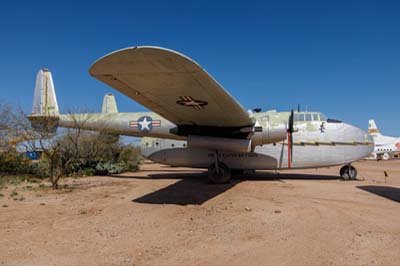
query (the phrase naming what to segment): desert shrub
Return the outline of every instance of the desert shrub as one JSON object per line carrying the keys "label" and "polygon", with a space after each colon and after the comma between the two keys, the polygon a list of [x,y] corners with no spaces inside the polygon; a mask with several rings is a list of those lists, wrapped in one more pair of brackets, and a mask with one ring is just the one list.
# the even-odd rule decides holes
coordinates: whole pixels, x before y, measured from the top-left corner
{"label": "desert shrub", "polygon": [[96,166],[96,174],[101,175],[119,174],[125,171],[124,165],[119,163],[103,162],[99,162]]}
{"label": "desert shrub", "polygon": [[96,170],[93,168],[86,168],[82,169],[80,173],[85,176],[92,176],[96,174]]}
{"label": "desert shrub", "polygon": [[28,159],[22,154],[15,152],[4,152],[0,153],[0,173],[15,174],[26,174],[30,173],[30,163]]}
{"label": "desert shrub", "polygon": [[32,163],[31,166],[31,170],[30,170],[32,174],[39,178],[44,178],[49,177],[49,174],[50,168],[49,164],[45,158],[41,158],[39,162]]}
{"label": "desert shrub", "polygon": [[136,171],[138,170],[138,166],[142,157],[140,153],[140,148],[135,146],[128,145],[123,147],[122,148],[117,161],[122,164],[124,165],[125,171]]}

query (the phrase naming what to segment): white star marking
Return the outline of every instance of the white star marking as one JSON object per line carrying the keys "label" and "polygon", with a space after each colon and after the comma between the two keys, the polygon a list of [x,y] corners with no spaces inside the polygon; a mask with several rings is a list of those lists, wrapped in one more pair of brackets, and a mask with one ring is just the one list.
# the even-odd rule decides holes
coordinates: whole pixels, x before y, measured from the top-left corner
{"label": "white star marking", "polygon": [[141,126],[141,131],[143,131],[147,129],[149,132],[150,130],[149,126],[151,123],[149,120],[148,122],[146,117],[142,120],[144,121],[138,122]]}

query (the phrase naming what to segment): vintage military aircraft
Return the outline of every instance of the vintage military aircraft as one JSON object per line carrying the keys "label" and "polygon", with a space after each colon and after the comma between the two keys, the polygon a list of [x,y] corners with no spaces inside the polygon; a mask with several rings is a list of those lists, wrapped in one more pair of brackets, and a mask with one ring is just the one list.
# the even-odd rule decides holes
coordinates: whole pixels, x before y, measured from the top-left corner
{"label": "vintage military aircraft", "polygon": [[357,173],[351,162],[361,159],[373,151],[373,141],[369,135],[361,129],[337,120],[328,119],[320,112],[281,112],[274,111],[262,112],[258,109],[253,112],[248,112],[215,80],[195,61],[177,52],[163,48],[146,46],[127,48],[113,52],[97,60],[88,71],[91,75],[153,111],[149,112],[119,113],[111,100],[110,108],[103,107],[103,112],[95,114],[59,114],[51,73],[47,70],[39,71],[32,114],[28,117],[33,124],[48,118],[60,127],[74,127],[76,118],[85,120],[83,128],[90,130],[104,130],[116,134],[142,137],[142,150],[144,155],[151,160],[169,165],[208,168],[208,179],[214,183],[224,183],[230,180],[232,171],[244,170],[317,168],[344,164],[339,173],[343,179],[356,179]]}

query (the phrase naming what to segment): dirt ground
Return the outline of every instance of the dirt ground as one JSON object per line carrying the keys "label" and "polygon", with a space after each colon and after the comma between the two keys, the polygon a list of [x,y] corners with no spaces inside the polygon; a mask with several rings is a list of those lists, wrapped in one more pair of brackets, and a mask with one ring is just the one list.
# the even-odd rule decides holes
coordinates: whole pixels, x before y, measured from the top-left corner
{"label": "dirt ground", "polygon": [[[173,168],[156,164],[144,164],[141,171],[117,177],[102,177],[70,178],[62,181],[69,186],[62,190],[55,192],[50,189],[24,183],[1,190],[0,205],[0,265],[130,265],[354,265],[400,265],[400,159],[386,162],[363,161],[355,164],[363,181],[341,181],[337,179],[339,168],[333,167],[328,169],[274,172],[258,172],[253,175],[237,178],[227,185],[210,185],[205,182],[206,176],[204,171],[185,168]],[[386,170],[389,175],[386,183],[382,172]]]}

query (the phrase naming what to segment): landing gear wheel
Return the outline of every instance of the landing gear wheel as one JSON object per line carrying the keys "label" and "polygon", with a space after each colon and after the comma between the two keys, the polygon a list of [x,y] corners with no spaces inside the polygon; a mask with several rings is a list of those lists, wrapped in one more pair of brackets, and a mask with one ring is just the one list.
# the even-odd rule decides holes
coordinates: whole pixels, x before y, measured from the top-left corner
{"label": "landing gear wheel", "polygon": [[388,153],[384,153],[382,157],[383,160],[388,160],[390,157]]}
{"label": "landing gear wheel", "polygon": [[357,171],[353,166],[349,165],[344,165],[340,170],[340,175],[343,180],[357,180]]}
{"label": "landing gear wheel", "polygon": [[221,184],[228,183],[230,180],[231,176],[231,172],[228,166],[227,166],[223,163],[218,163],[218,167],[217,168],[215,164],[210,165],[208,169],[208,179],[210,183],[217,184]]}

